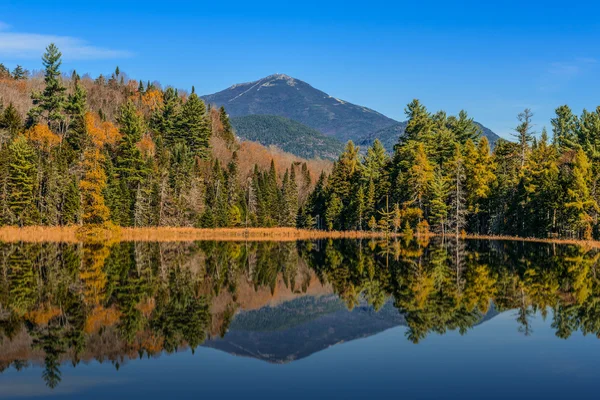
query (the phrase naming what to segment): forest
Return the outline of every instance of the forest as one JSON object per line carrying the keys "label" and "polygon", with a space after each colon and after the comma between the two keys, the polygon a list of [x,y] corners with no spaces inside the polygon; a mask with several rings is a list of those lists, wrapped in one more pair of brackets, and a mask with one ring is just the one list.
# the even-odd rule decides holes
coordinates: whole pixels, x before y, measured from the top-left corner
{"label": "forest", "polygon": [[61,74],[61,52],[51,43],[42,58],[44,70],[35,76],[17,66],[12,72],[0,64],[0,222],[5,225],[98,226],[109,224],[127,227],[179,226],[190,227],[294,227],[312,229],[454,234],[500,235],[592,239],[600,237],[598,180],[600,176],[600,108],[577,115],[566,105],[558,107],[551,123],[552,132],[534,132],[533,114],[528,108],[518,115],[514,140],[500,140],[491,148],[480,127],[463,110],[456,116],[430,112],[416,99],[405,108],[409,124],[390,155],[377,139],[364,153],[350,141],[336,162],[303,159],[237,139],[225,109],[204,104],[192,86],[190,93],[169,87],[163,90],[158,82],[140,82],[130,79],[117,68],[108,78]]}

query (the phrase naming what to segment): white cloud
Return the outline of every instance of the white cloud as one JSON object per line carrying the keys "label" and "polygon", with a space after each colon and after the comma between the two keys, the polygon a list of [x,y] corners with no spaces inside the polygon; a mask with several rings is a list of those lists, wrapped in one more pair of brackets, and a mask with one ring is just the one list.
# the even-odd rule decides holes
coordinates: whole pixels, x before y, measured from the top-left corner
{"label": "white cloud", "polygon": [[63,58],[67,60],[83,60],[104,59],[123,58],[132,56],[131,52],[94,46],[82,39],[68,36],[51,35],[31,33],[8,32],[9,25],[0,21],[0,57],[7,59],[20,59],[39,58],[50,43],[55,43],[63,54]]}

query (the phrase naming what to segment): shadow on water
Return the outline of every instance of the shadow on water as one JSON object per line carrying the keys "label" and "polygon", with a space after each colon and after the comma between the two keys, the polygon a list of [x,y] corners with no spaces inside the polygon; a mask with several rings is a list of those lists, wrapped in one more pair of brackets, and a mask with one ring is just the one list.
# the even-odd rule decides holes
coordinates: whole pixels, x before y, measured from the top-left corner
{"label": "shadow on water", "polygon": [[61,382],[61,364],[95,361],[112,363],[118,370],[128,359],[157,356],[202,345],[274,363],[283,363],[307,357],[334,344],[370,336],[396,326],[406,326],[406,339],[417,344],[431,334],[442,334],[451,330],[466,335],[471,327],[482,324],[504,310],[515,310],[515,328],[524,335],[532,335],[531,318],[536,312],[549,319],[556,336],[566,339],[575,331],[600,336],[600,290],[597,277],[599,252],[578,247],[503,241],[443,241],[436,239],[430,243],[414,241],[330,240],[291,243],[273,242],[218,242],[83,244],[0,244],[0,370],[21,370],[35,364],[42,367],[42,377],[48,387],[54,388]]}

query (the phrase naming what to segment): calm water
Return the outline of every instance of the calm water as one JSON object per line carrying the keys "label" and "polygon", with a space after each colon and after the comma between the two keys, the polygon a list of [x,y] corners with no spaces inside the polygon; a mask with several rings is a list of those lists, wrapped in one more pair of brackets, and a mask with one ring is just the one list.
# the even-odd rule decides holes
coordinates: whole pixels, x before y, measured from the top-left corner
{"label": "calm water", "polygon": [[186,243],[122,243],[114,245],[0,244],[0,398],[35,397],[86,398],[263,398],[274,395],[289,398],[371,398],[442,399],[571,398],[577,395],[595,396],[600,372],[600,285],[598,280],[600,253],[571,246],[489,241],[441,242],[342,240],[289,243],[190,242]]}

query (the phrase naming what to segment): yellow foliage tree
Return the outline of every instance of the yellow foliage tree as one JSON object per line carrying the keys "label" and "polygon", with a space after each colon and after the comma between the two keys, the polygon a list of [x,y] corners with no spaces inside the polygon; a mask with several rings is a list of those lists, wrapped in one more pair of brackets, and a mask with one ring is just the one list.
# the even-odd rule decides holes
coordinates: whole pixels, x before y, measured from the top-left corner
{"label": "yellow foliage tree", "polygon": [[54,147],[60,144],[61,140],[60,136],[52,132],[48,126],[44,124],[38,124],[27,130],[26,135],[27,139],[32,143],[38,148],[46,152],[48,152]]}

